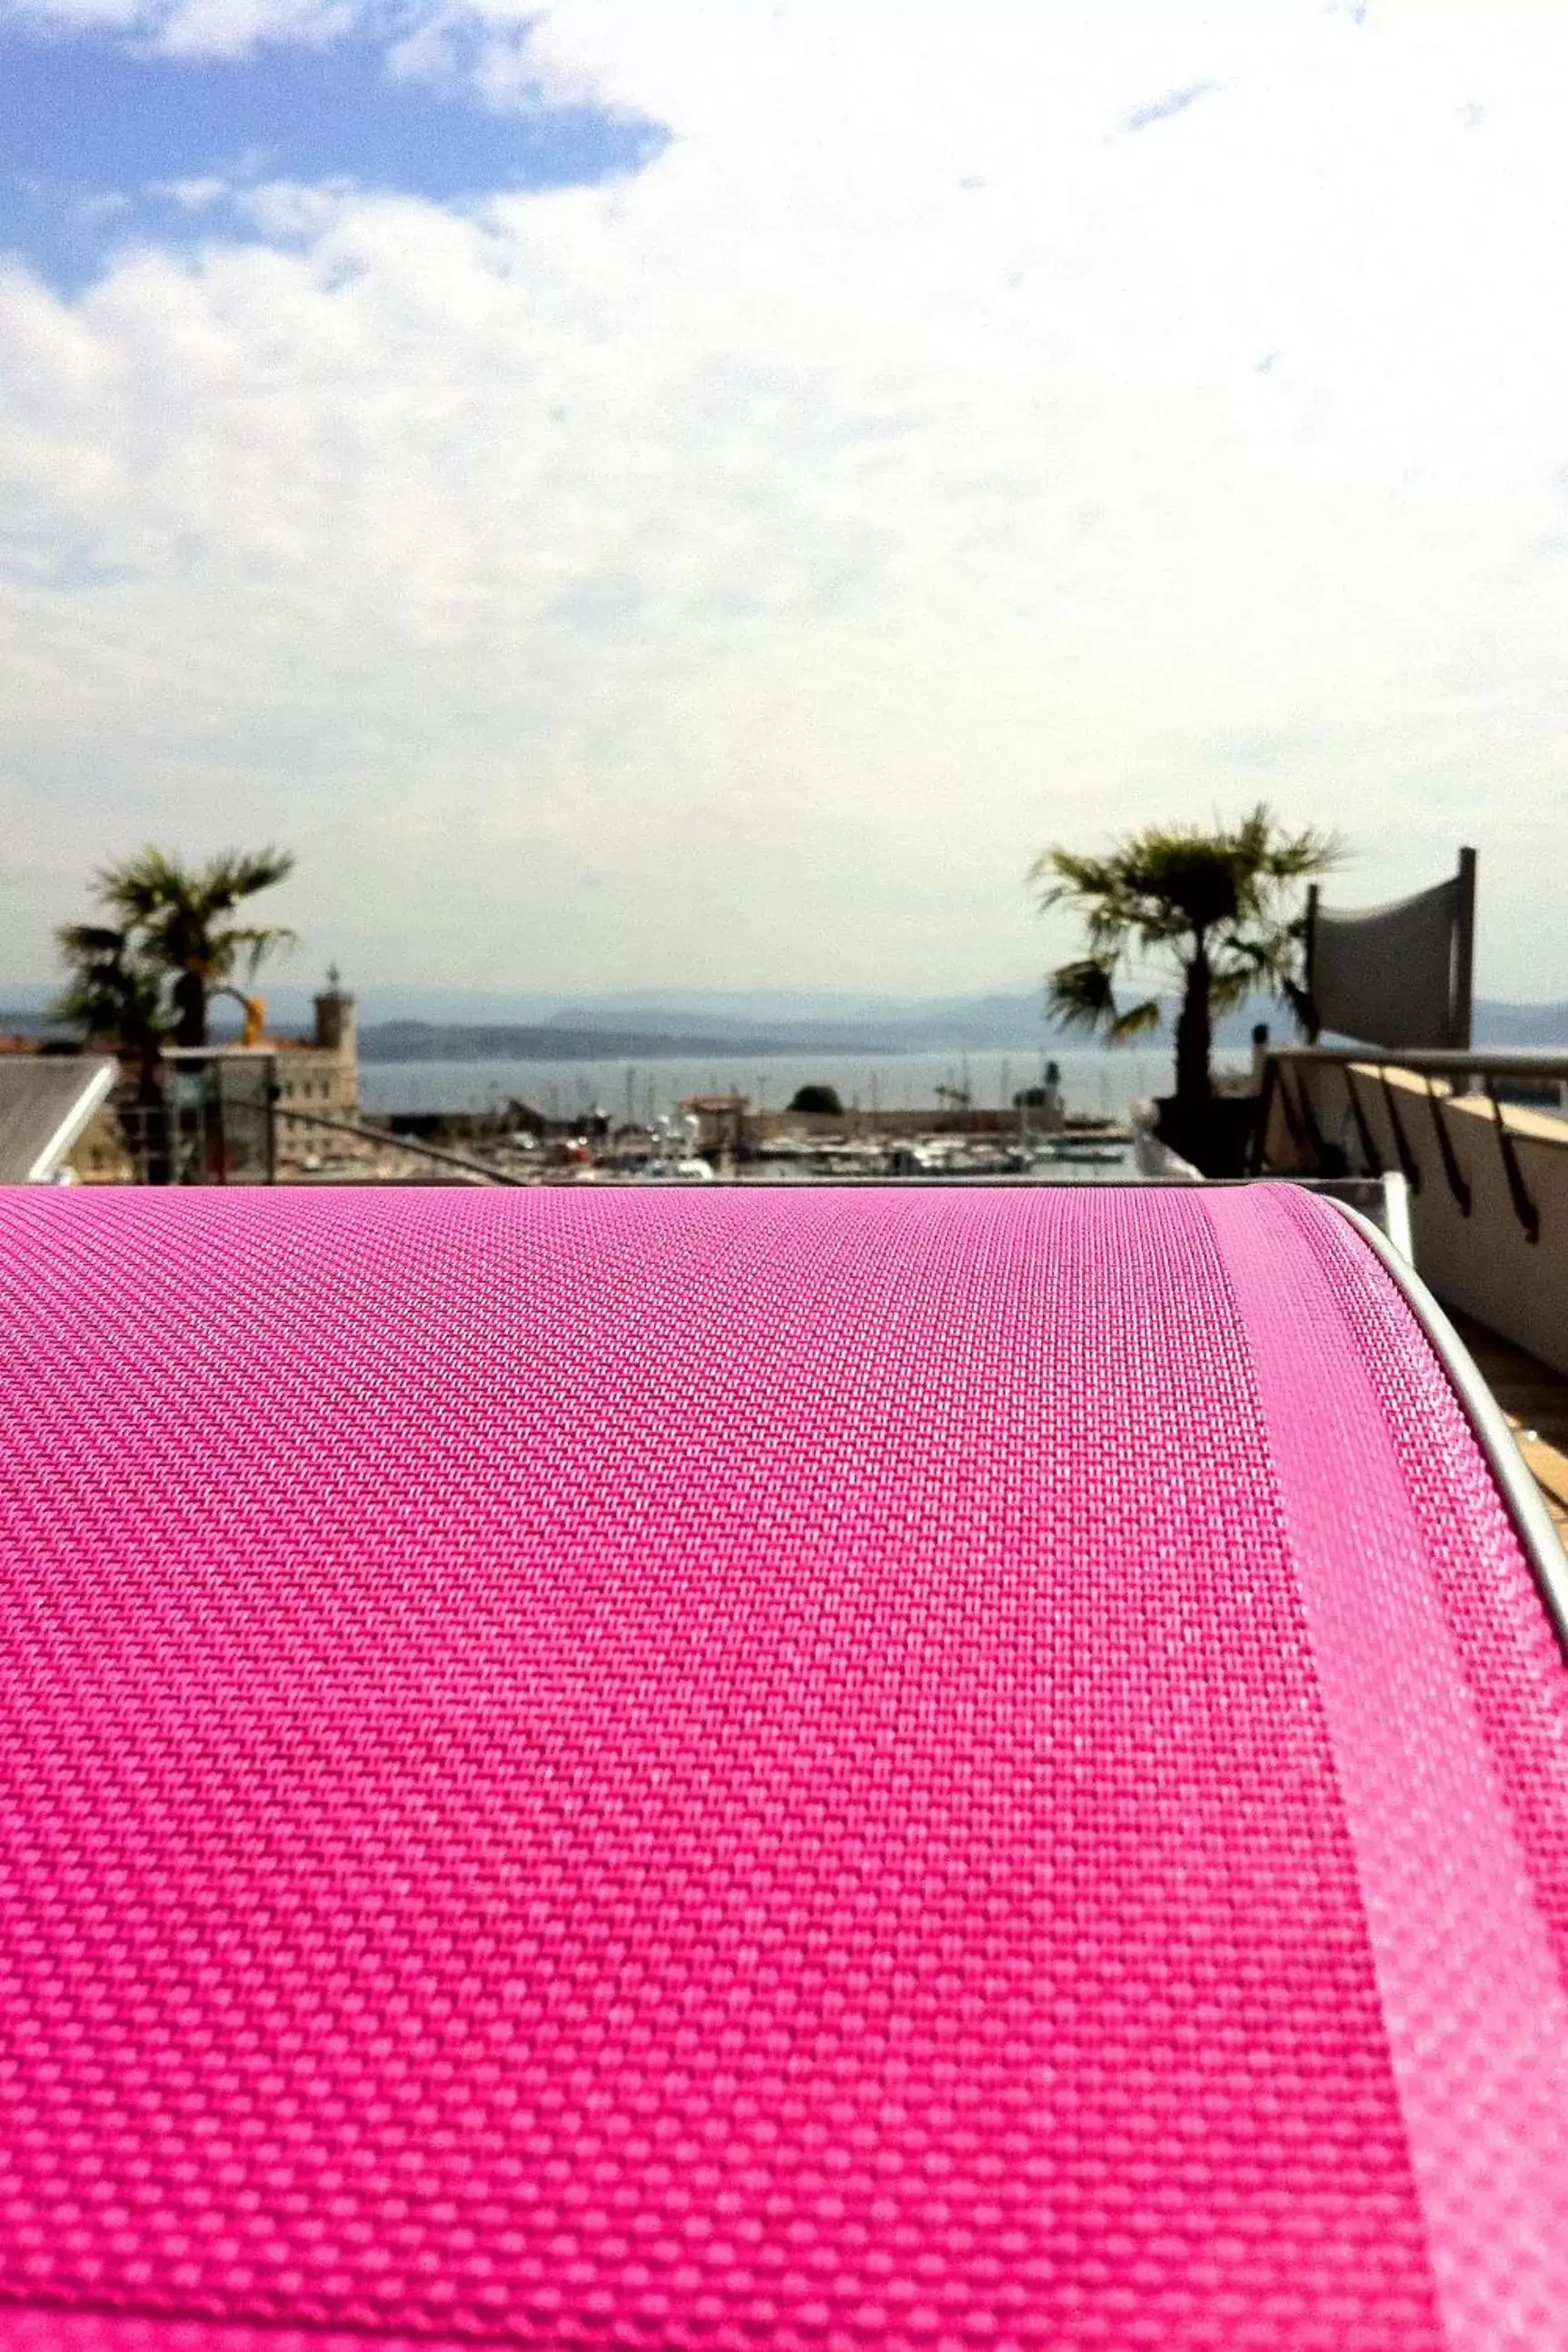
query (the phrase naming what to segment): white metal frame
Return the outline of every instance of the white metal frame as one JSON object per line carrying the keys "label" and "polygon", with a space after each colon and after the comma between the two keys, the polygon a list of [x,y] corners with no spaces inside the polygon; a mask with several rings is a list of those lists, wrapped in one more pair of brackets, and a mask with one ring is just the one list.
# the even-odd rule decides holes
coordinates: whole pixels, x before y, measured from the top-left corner
{"label": "white metal frame", "polygon": [[65,1154],[79,1139],[94,1115],[110,1095],[117,1076],[116,1065],[108,1060],[100,1066],[32,1163],[23,1181],[29,1184],[51,1182]]}
{"label": "white metal frame", "polygon": [[1568,1560],[1553,1522],[1498,1404],[1455,1327],[1411,1264],[1368,1219],[1342,1201],[1331,1204],[1352,1223],[1385,1268],[1436,1353],[1500,1489],[1530,1564],[1538,1591],[1564,1655],[1568,1657]]}

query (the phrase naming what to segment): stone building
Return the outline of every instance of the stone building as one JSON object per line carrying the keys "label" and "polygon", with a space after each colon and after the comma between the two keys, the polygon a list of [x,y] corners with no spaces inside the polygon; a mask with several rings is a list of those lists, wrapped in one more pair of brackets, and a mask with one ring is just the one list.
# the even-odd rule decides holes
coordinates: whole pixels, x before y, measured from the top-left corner
{"label": "stone building", "polygon": [[[335,967],[325,990],[314,999],[314,1031],[302,1040],[264,1036],[264,1007],[254,1001],[245,1043],[166,1055],[164,1093],[167,1150],[182,1181],[255,1181],[269,1163],[265,1139],[267,1084],[273,1085],[274,1164],[280,1172],[300,1171],[307,1162],[360,1162],[375,1157],[375,1145],[286,1114],[293,1111],[353,1126],[361,1119],[355,999],[342,989]],[[68,1157],[71,1173],[83,1183],[125,1183],[145,1181],[131,1075],[124,1072],[115,1100],[98,1110]]]}
{"label": "stone building", "polygon": [[360,1148],[353,1139],[282,1115],[291,1110],[353,1124],[361,1118],[355,998],[342,990],[335,966],[329,971],[327,990],[314,998],[314,1034],[306,1040],[267,1040],[276,1057],[279,1160],[298,1161],[308,1156],[353,1156]]}
{"label": "stone building", "polygon": [[704,1155],[716,1156],[741,1150],[747,1140],[749,1098],[738,1093],[699,1094],[683,1099],[679,1108],[697,1123],[696,1149]]}

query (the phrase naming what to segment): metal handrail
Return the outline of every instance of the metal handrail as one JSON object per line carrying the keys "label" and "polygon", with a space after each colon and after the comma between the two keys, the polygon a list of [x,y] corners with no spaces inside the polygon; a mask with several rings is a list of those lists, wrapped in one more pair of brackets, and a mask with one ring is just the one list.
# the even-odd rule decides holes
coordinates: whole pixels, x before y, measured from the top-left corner
{"label": "metal handrail", "polygon": [[275,1117],[310,1125],[376,1144],[381,1149],[392,1149],[479,1175],[495,1185],[525,1188],[530,1180],[510,1175],[491,1165],[437,1147],[395,1136],[384,1131],[279,1105],[273,1106]]}
{"label": "metal handrail", "polygon": [[1291,1064],[1404,1069],[1417,1075],[1438,1076],[1483,1076],[1568,1084],[1568,1048],[1394,1048],[1371,1043],[1341,1046],[1290,1045],[1267,1047],[1268,1058]]}
{"label": "metal handrail", "polygon": [[[1276,1088],[1288,1107],[1285,1066],[1296,1066],[1299,1090],[1302,1070],[1314,1066],[1342,1071],[1363,1152],[1371,1161],[1377,1158],[1354,1083],[1357,1072],[1371,1072],[1378,1080],[1397,1155],[1412,1189],[1420,1189],[1420,1168],[1405,1133],[1389,1073],[1401,1071],[1421,1080],[1429,1106],[1436,1141],[1449,1192],[1463,1215],[1471,1213],[1472,1190],[1456,1155],[1446,1112],[1463,1099],[1458,1082],[1480,1079],[1480,1101],[1488,1104],[1511,1207],[1528,1242],[1537,1244],[1541,1234],[1541,1212],[1525,1181],[1514,1138],[1497,1091],[1499,1079],[1568,1087],[1568,1050],[1549,1048],[1394,1048],[1366,1043],[1344,1046],[1284,1045],[1268,1050],[1265,1075],[1264,1097],[1271,1102]],[[1261,1120],[1255,1155],[1261,1167],[1266,1139]],[[1293,1141],[1300,1142],[1299,1122],[1289,1118]],[[1433,1080],[1450,1082],[1441,1094]]]}

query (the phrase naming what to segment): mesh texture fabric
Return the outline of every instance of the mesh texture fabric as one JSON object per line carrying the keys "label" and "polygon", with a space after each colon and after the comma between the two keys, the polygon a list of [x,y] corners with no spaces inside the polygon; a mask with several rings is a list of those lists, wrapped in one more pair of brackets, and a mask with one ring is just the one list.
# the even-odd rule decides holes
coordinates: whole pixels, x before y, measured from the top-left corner
{"label": "mesh texture fabric", "polygon": [[1444,2347],[1567,2345],[1568,1681],[1495,1485],[1429,1345],[1373,1253],[1321,1202],[1258,1190],[9,1194],[0,1263],[0,2336],[34,2352],[223,2352],[342,2339],[662,2347]]}

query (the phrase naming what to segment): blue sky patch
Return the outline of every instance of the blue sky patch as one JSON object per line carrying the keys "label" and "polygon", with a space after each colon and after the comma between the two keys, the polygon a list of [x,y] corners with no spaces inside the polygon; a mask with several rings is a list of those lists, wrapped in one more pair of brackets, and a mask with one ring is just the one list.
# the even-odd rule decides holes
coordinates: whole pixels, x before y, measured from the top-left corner
{"label": "blue sky patch", "polygon": [[667,137],[657,126],[577,106],[496,113],[455,89],[391,76],[382,47],[357,37],[323,48],[273,45],[239,58],[169,57],[146,52],[107,35],[44,37],[12,27],[0,31],[0,248],[18,252],[57,287],[72,291],[96,276],[113,249],[134,238],[175,246],[244,229],[232,213],[194,210],[169,193],[174,184],[216,179],[243,185],[278,179],[312,184],[334,180],[450,203],[497,192],[596,183],[639,170],[661,151]]}

